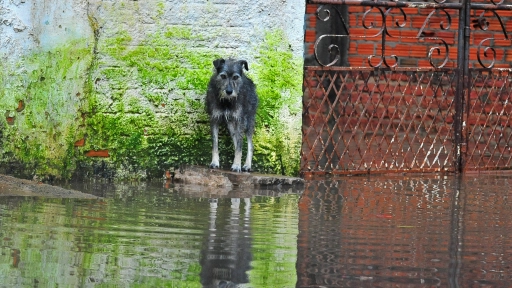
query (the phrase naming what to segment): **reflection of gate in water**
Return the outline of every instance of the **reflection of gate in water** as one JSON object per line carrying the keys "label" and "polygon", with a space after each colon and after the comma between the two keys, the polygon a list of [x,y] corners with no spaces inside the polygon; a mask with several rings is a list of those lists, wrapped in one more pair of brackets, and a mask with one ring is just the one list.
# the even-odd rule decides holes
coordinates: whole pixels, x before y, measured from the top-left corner
{"label": "reflection of gate in water", "polygon": [[452,177],[428,175],[414,177],[396,176],[385,177],[346,177],[342,180],[308,181],[299,202],[299,225],[297,265],[297,287],[510,287],[512,276],[510,248],[512,244],[512,223],[509,219],[509,212],[512,206],[508,201],[508,190],[502,188],[510,186],[509,178],[492,176],[468,177]]}
{"label": "reflection of gate in water", "polygon": [[411,2],[348,0],[309,0],[306,8],[305,57],[303,108],[303,138],[301,162],[302,175],[377,173],[386,172],[456,172],[474,170],[506,169],[511,167],[512,117],[512,54],[510,35],[512,19],[512,0],[504,0],[498,3],[493,0],[462,1],[457,3],[442,1],[416,3]]}

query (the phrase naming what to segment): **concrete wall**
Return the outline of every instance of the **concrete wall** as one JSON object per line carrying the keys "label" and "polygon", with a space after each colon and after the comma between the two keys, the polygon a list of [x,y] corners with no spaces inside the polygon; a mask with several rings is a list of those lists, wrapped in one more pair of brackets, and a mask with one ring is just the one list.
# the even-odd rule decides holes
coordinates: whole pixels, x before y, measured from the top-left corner
{"label": "concrete wall", "polygon": [[[209,126],[202,106],[207,82],[212,70],[212,61],[218,57],[234,57],[248,59],[249,74],[256,82],[261,100],[256,139],[255,168],[261,171],[293,174],[298,171],[300,139],[300,115],[302,75],[304,0],[262,1],[204,0],[182,1],[173,0],[117,1],[80,0],[72,1],[44,0],[0,0],[0,56],[4,65],[0,75],[0,108],[5,114],[0,121],[2,134],[0,138],[1,160],[4,172],[22,172],[27,176],[69,177],[74,174],[93,174],[122,177],[141,177],[161,175],[162,171],[182,163],[208,165],[210,160]],[[221,164],[228,166],[232,156],[230,142],[224,137]]]}

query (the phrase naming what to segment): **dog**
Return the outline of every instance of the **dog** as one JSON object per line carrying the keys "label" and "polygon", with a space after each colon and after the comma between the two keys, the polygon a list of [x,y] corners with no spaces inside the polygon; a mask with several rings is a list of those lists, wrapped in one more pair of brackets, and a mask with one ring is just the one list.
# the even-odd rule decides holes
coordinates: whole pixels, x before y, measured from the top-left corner
{"label": "dog", "polygon": [[[219,131],[219,125],[226,124],[234,144],[235,153],[231,171],[238,172],[244,171],[250,172],[252,168],[252,159],[254,147],[252,140],[255,128],[255,116],[259,101],[256,91],[256,87],[252,80],[245,75],[244,70],[249,70],[247,61],[243,60],[227,59],[218,59],[213,61],[213,65],[215,70],[209,81],[206,98],[206,111],[210,119],[211,133],[213,145],[212,150],[212,160],[210,166],[213,169],[219,168],[218,135]],[[243,138],[245,133],[248,146],[245,164],[241,166]]]}

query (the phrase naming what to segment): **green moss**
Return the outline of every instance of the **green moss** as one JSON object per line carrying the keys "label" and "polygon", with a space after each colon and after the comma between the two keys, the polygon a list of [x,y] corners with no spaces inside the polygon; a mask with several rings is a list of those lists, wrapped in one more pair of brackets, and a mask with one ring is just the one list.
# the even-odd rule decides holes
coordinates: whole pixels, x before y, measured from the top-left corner
{"label": "green moss", "polygon": [[258,130],[255,139],[255,155],[257,159],[255,166],[260,171],[290,175],[298,175],[300,164],[300,125],[301,121],[300,117],[302,90],[302,76],[300,72],[302,68],[302,59],[294,58],[284,32],[278,30],[266,33],[264,42],[260,46],[255,69],[255,79],[260,102],[257,117]]}
{"label": "green moss", "polygon": [[[73,143],[83,135],[78,119],[84,99],[84,80],[92,58],[92,51],[87,48],[76,48],[84,46],[80,41],[53,50],[24,56],[16,64],[4,66],[0,80],[0,85],[5,88],[0,91],[0,111],[11,111],[15,119],[14,125],[5,125],[4,137],[9,141],[4,141],[1,150],[2,156],[1,160],[4,164],[13,161],[21,163],[25,168],[26,175],[48,175],[60,177],[67,177],[73,169]],[[20,99],[24,104],[24,110],[16,111]]]}
{"label": "green moss", "polygon": [[[204,97],[212,68],[212,61],[220,56],[206,49],[193,48],[190,43],[205,39],[200,35],[196,35],[188,28],[173,26],[136,42],[126,33],[121,30],[118,37],[100,43],[101,50],[106,51],[115,63],[101,70],[101,78],[106,80],[108,87],[102,91],[96,90],[95,111],[88,121],[89,135],[94,135],[85,149],[109,149],[112,163],[117,167],[130,171],[153,171],[158,174],[164,170],[182,163],[206,165],[210,161],[211,141],[207,115],[204,111]],[[300,113],[301,85],[301,60],[293,57],[284,33],[280,31],[266,34],[264,43],[259,46],[257,60],[251,71],[258,88],[260,103],[257,119],[258,126],[255,138],[255,155],[254,168],[259,171],[292,175],[298,175],[300,148]],[[233,148],[228,132],[222,129],[220,143],[221,163],[228,167],[232,160]],[[127,86],[138,87],[140,96],[152,105],[146,105],[127,93]],[[110,103],[109,110],[101,106]],[[108,111],[116,113],[111,115]]]}
{"label": "green moss", "polygon": [[[29,174],[51,175],[61,177],[69,177],[77,164],[93,165],[97,161],[105,162],[116,170],[136,174],[142,171],[159,176],[163,170],[182,163],[206,165],[210,160],[211,141],[208,121],[203,101],[212,68],[212,60],[221,56],[205,48],[195,48],[190,43],[206,40],[204,36],[195,34],[191,29],[184,27],[170,27],[141,40],[134,40],[127,31],[119,31],[114,38],[100,40],[95,30],[95,44],[93,48],[85,48],[82,42],[72,43],[68,46],[28,56],[0,71],[0,85],[5,88],[0,91],[0,111],[15,119],[15,125],[8,125],[4,116],[0,121],[2,132],[0,161],[22,162]],[[257,84],[260,103],[257,119],[254,168],[259,171],[294,175],[298,174],[300,142],[301,61],[293,57],[283,32],[266,33],[265,42],[258,46],[257,62],[252,64],[251,75]],[[220,139],[221,163],[228,167],[232,160],[233,146],[226,130],[222,130]],[[85,151],[107,149],[112,157],[100,160],[84,157]],[[84,137],[88,140],[83,148],[74,147],[74,142]],[[20,100],[24,101],[26,107],[20,112],[15,111]],[[97,58],[93,51],[100,52],[107,57]]]}
{"label": "green moss", "polygon": [[193,40],[199,38],[201,38],[197,36],[192,34],[192,30],[190,28],[186,27],[178,27],[174,26],[172,27],[168,27],[166,31],[164,32],[164,36],[167,38],[171,38],[189,40]]}
{"label": "green moss", "polygon": [[[169,83],[175,82],[176,87],[182,90],[193,90],[201,94],[205,93],[211,70],[211,61],[219,55],[206,50],[188,48],[185,42],[182,43],[178,40],[194,40],[191,30],[187,28],[170,27],[164,32],[160,32],[150,36],[133,48],[127,47],[131,39],[123,31],[121,36],[108,42],[106,50],[110,55],[128,66],[136,69],[138,78],[143,87],[152,86],[159,88],[166,88]],[[108,77],[113,75],[104,75]]]}
{"label": "green moss", "polygon": [[[104,81],[103,88],[95,88],[90,115],[87,121],[88,134],[94,136],[90,138],[84,150],[93,149],[108,149],[111,156],[108,160],[115,168],[124,170],[130,173],[144,171],[160,176],[163,170],[182,163],[197,164],[206,164],[209,160],[211,147],[206,115],[204,111],[202,97],[205,93],[211,70],[212,61],[217,55],[204,49],[189,49],[186,43],[203,38],[193,34],[189,28],[170,27],[134,44],[128,33],[121,31],[116,38],[108,39],[98,45],[101,51],[105,51],[114,62],[98,71]],[[129,87],[138,87],[137,94],[132,91],[128,95]]]}
{"label": "green moss", "polygon": [[163,2],[159,2],[158,4],[157,2],[157,15],[158,17],[162,17],[164,15],[165,5]]}

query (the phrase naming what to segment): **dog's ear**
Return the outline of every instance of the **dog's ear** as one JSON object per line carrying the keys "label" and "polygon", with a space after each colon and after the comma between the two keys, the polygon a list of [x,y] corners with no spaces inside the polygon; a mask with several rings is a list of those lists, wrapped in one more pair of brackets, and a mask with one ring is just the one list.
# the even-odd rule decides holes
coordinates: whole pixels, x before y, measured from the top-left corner
{"label": "dog's ear", "polygon": [[220,68],[225,64],[225,60],[221,58],[219,59],[217,59],[213,61],[213,64],[217,71],[220,71]]}
{"label": "dog's ear", "polygon": [[243,66],[245,69],[246,70],[248,71],[249,70],[248,67],[248,62],[245,60],[239,60],[239,64]]}

